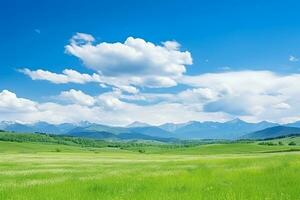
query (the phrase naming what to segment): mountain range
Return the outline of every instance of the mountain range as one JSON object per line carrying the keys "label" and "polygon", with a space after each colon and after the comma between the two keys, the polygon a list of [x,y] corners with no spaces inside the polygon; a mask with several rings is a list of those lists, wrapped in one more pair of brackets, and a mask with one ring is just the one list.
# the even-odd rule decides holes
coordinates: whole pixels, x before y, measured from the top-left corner
{"label": "mountain range", "polygon": [[300,133],[300,121],[283,125],[264,121],[256,123],[251,123],[238,119],[225,122],[214,122],[210,121],[204,122],[192,121],[185,123],[168,123],[157,126],[150,125],[142,122],[135,122],[123,127],[111,126],[87,122],[86,121],[74,124],[73,123],[53,124],[45,122],[39,122],[31,124],[25,124],[14,122],[8,122],[6,121],[0,122],[0,129],[10,131],[26,133],[38,132],[52,134],[60,134],[80,137],[84,137],[98,139],[132,139],[155,140],[161,140],[159,141],[182,139],[188,140],[193,139],[227,139],[231,140],[240,139],[263,139],[283,136],[285,135],[296,134]]}
{"label": "mountain range", "polygon": [[[167,129],[172,131],[178,138],[187,139],[237,139],[246,134],[260,130],[278,125],[274,123],[264,121],[257,123],[250,123],[243,121],[239,119],[236,119],[222,123],[220,122],[199,122],[195,121],[179,125],[175,123],[173,128],[171,128],[170,124],[167,125]],[[163,130],[165,127],[165,125],[160,126]]]}

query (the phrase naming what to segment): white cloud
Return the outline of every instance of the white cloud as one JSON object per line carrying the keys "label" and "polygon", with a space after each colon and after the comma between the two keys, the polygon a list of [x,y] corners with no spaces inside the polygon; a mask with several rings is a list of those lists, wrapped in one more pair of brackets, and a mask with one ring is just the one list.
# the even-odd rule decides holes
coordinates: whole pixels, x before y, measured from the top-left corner
{"label": "white cloud", "polygon": [[[203,112],[223,112],[233,116],[237,116],[254,121],[264,120],[268,120],[280,122],[288,117],[297,117],[300,110],[299,96],[300,92],[300,74],[281,75],[268,71],[238,71],[234,72],[210,73],[197,76],[184,76],[179,82],[198,88],[203,88],[210,92],[210,101],[198,100],[203,103]],[[196,94],[189,92],[190,95],[188,99],[198,98]]]}
{"label": "white cloud", "polygon": [[134,86],[144,86],[146,85],[152,88],[160,87],[163,85],[167,87],[175,86],[177,84],[174,80],[167,77],[158,77],[160,76],[152,77],[110,77],[101,75],[94,73],[92,75],[86,74],[82,74],[74,70],[70,69],[66,69],[60,74],[40,69],[33,71],[29,69],[26,68],[18,70],[22,73],[29,76],[33,80],[45,80],[57,84],[75,83],[82,84],[93,82],[100,83],[99,86],[102,87],[106,87],[109,85],[120,89],[125,92],[132,93],[138,93],[139,89]]}
{"label": "white cloud", "polygon": [[13,93],[7,90],[2,90],[4,91],[0,92],[0,109],[1,113],[13,112],[14,113],[32,111],[36,111],[36,105],[38,105],[34,102],[23,98],[19,98]]}
{"label": "white cloud", "polygon": [[118,96],[113,93],[105,93],[101,95],[100,95],[97,97],[96,98],[98,105],[99,105],[104,109],[107,111],[118,110],[126,108],[127,105],[128,107],[127,103],[121,101]]}
{"label": "white cloud", "polygon": [[[111,85],[115,90],[109,93],[105,93],[95,97],[91,97],[79,91],[73,90],[60,94],[77,106],[85,107],[88,106],[92,109],[100,110],[104,113],[96,113],[99,115],[106,115],[115,113],[118,119],[105,119],[106,122],[113,121],[117,121],[121,123],[125,121],[130,122],[130,119],[134,120],[144,121],[150,123],[155,123],[169,121],[179,121],[180,117],[171,116],[174,115],[184,116],[181,121],[203,119],[203,116],[209,116],[216,115],[220,117],[213,120],[221,120],[227,117],[238,117],[253,121],[267,120],[279,122],[291,119],[299,118],[300,108],[299,98],[300,90],[300,74],[281,75],[268,71],[229,71],[231,72],[211,73],[194,76],[183,76],[177,80],[179,83],[187,85],[189,89],[176,93],[165,94],[151,93],[141,93],[133,86],[129,87],[128,79],[119,79],[116,77],[103,77],[94,75],[80,76],[76,76],[71,73],[56,74],[50,78],[57,82],[57,78],[63,76],[62,80],[83,81],[99,81],[99,84]],[[30,104],[24,107],[32,110],[37,109],[36,103],[29,100],[17,98],[17,103],[13,103],[8,100],[1,102],[2,110],[16,110],[23,108],[22,102],[26,102]],[[170,109],[171,105],[177,108],[176,112],[168,111],[172,114],[164,113],[164,117],[152,113],[151,109],[158,108],[164,110],[164,105]],[[138,77],[136,78],[131,78],[129,82],[137,84],[142,80]],[[148,115],[144,117],[134,112],[140,112]],[[14,93],[9,93],[11,98],[15,98]],[[9,103],[13,104],[6,109],[4,107]],[[98,117],[92,116],[95,121]],[[160,110],[154,110],[161,114]],[[12,108],[12,105],[19,105]],[[136,118],[137,114],[140,118]],[[148,116],[150,114],[154,116]]]}
{"label": "white cloud", "polygon": [[91,106],[95,104],[95,101],[93,97],[82,92],[83,91],[77,90],[72,89],[68,91],[64,91],[60,93],[59,98],[69,101],[76,104],[88,106]]}
{"label": "white cloud", "polygon": [[289,57],[289,61],[294,62],[298,62],[299,60],[300,59],[294,56],[290,55]]}
{"label": "white cloud", "polygon": [[266,120],[278,122],[287,122],[294,120],[300,119],[300,104],[299,100],[300,88],[300,74],[280,75],[267,71],[241,71],[237,72],[227,72],[183,77],[180,82],[189,86],[193,87],[177,93],[125,93],[120,89],[115,88],[112,92],[108,92],[95,96],[91,96],[79,90],[64,91],[58,96],[68,100],[68,105],[51,102],[41,103],[26,99],[17,97],[14,93],[5,90],[0,93],[0,120],[15,120],[29,122],[42,120],[54,123],[69,122],[76,122],[84,120],[94,122],[118,125],[128,124],[133,121],[142,121],[153,124],[159,124],[167,122],[185,122],[191,120],[205,120],[222,121],[237,117],[250,121],[257,121]]}
{"label": "white cloud", "polygon": [[113,43],[102,42],[98,44],[94,44],[95,38],[91,35],[83,33],[76,33],[70,40],[70,44],[66,46],[66,52],[79,58],[87,68],[97,71],[91,75],[87,74],[83,74],[71,69],[66,69],[61,73],[56,73],[41,69],[35,70],[31,70],[26,68],[18,70],[35,80],[46,80],[56,84],[76,83],[83,84],[90,82],[98,82],[100,87],[106,86],[110,86],[118,88],[127,93],[138,93],[140,87],[156,88],[177,86],[177,79],[185,73],[186,69],[186,65],[192,65],[192,59],[191,54],[187,51],[179,51],[180,45],[177,41],[169,41],[163,42],[163,45],[156,45],[139,38],[128,37],[124,43],[117,42]]}
{"label": "white cloud", "polygon": [[128,81],[116,78],[113,78],[102,76],[98,74],[94,73],[91,75],[87,74],[83,74],[71,69],[66,69],[61,73],[60,74],[40,69],[33,71],[29,69],[25,68],[18,71],[27,75],[33,80],[44,80],[49,81],[56,84],[60,84],[73,83],[83,84],[91,82],[100,83],[99,85],[102,87],[105,85],[107,86],[108,85],[116,87],[120,89],[125,92],[132,93],[136,93],[139,91],[136,87],[132,86],[128,83]]}
{"label": "white cloud", "polygon": [[286,110],[291,108],[289,104],[283,102],[275,105],[274,106],[275,109]]}
{"label": "white cloud", "polygon": [[[125,124],[135,121],[143,121],[148,123],[157,124],[167,122],[184,122],[190,120],[209,120],[220,121],[236,117],[251,121],[268,120],[278,122],[286,122],[292,119],[300,119],[300,104],[299,100],[300,88],[300,74],[293,74],[283,75],[274,73],[270,71],[230,71],[225,67],[221,73],[209,73],[192,76],[185,75],[187,65],[193,64],[191,54],[187,51],[180,51],[180,44],[175,41],[167,41],[157,45],[139,38],[128,37],[124,42],[109,43],[103,42],[96,44],[93,35],[78,33],[70,39],[70,44],[65,47],[66,52],[79,58],[87,68],[94,70],[94,74],[84,74],[71,69],[66,69],[61,73],[56,73],[40,69],[36,70],[24,69],[19,70],[34,80],[45,80],[58,84],[74,83],[83,84],[93,82],[104,88],[108,87],[113,90],[94,97],[74,89],[61,92],[59,97],[67,101],[67,105],[52,102],[40,103],[27,99],[19,98],[13,93],[5,90],[0,93],[0,119],[9,120],[32,121],[43,120],[51,122],[71,122],[85,120],[102,123],[115,124]],[[145,88],[152,88],[171,87],[180,84],[188,88],[183,91],[167,93],[143,93]],[[297,63],[298,58],[290,55],[289,60]],[[80,112],[80,115],[74,114],[73,111]]]}
{"label": "white cloud", "polygon": [[[222,120],[229,119],[228,115],[221,113],[207,113],[199,112],[191,106],[178,103],[167,102],[163,102],[151,105],[139,105],[132,103],[128,103],[121,100],[119,91],[104,93],[98,96],[92,97],[96,103],[92,106],[83,105],[81,101],[78,102],[78,97],[70,104],[64,105],[52,102],[40,103],[32,101],[31,100],[17,97],[14,93],[4,90],[0,94],[8,97],[0,99],[0,107],[1,111],[5,110],[7,112],[0,112],[0,120],[10,120],[24,122],[46,121],[51,123],[78,122],[84,120],[105,124],[124,125],[137,120],[148,122],[152,124],[158,124],[166,122],[182,122],[192,120]],[[26,107],[25,111],[17,109]],[[78,96],[78,91],[74,93]],[[67,96],[69,98],[70,91]],[[87,95],[83,93],[82,96]]]}
{"label": "white cloud", "polygon": [[138,93],[138,89],[132,86],[125,85],[121,86],[123,85],[119,85],[118,88],[123,91],[128,93],[132,93],[133,94]]}
{"label": "white cloud", "polygon": [[180,100],[185,103],[190,103],[194,102],[203,103],[217,99],[217,97],[218,93],[208,88],[196,88],[192,89],[188,89],[182,92],[181,92],[177,95]]}
{"label": "white cloud", "polygon": [[[124,43],[117,42],[115,43],[111,43],[103,42],[95,45],[91,43],[93,36],[85,34],[85,37],[79,36],[78,34],[73,37],[70,44],[66,46],[66,52],[79,58],[83,62],[85,66],[98,72],[102,75],[108,77],[117,77],[126,81],[130,84],[137,84],[134,80],[139,78],[139,84],[148,87],[168,87],[176,85],[176,78],[182,76],[186,69],[186,65],[192,65],[192,59],[191,54],[187,51],[183,52],[179,50],[180,44],[174,41],[167,41],[163,43],[163,46],[157,45],[139,38],[128,37]],[[81,42],[79,44],[75,38],[80,38]]]}
{"label": "white cloud", "polygon": [[181,46],[178,42],[174,41],[165,41],[167,42],[163,42],[164,47],[170,50],[178,50],[180,47]]}
{"label": "white cloud", "polygon": [[99,75],[94,73],[93,75],[83,74],[71,69],[67,69],[63,70],[62,74],[59,74],[44,70],[40,69],[36,70],[37,71],[32,71],[26,68],[18,70],[21,72],[29,76],[32,80],[46,80],[56,84],[72,83],[76,83],[83,84],[89,82],[100,82],[100,77]]}

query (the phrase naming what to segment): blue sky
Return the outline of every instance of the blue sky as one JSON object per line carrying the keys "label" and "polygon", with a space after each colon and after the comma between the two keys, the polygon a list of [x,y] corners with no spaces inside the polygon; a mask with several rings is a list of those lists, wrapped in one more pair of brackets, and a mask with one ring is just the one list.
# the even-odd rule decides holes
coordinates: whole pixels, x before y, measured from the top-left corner
{"label": "blue sky", "polygon": [[[70,101],[63,98],[62,92],[75,91],[96,98],[111,95],[118,100],[134,106],[167,106],[190,106],[182,118],[162,117],[158,120],[146,117],[141,119],[150,123],[162,123],[167,121],[180,122],[191,120],[225,120],[237,117],[252,121],[262,120],[279,121],[298,120],[298,115],[294,112],[288,112],[282,108],[298,110],[296,100],[298,91],[290,86],[282,86],[287,78],[293,86],[296,82],[293,75],[299,74],[300,42],[300,2],[296,1],[178,1],[139,1],[135,0],[123,1],[35,1],[31,0],[23,1],[11,0],[0,2],[0,36],[1,40],[0,53],[0,91],[6,90],[20,98],[33,102],[38,105],[51,102],[60,105],[77,105],[74,99]],[[33,80],[32,75],[21,73],[20,69],[28,68],[32,72],[40,69],[61,75],[63,70],[70,69],[91,75],[103,70],[98,61],[90,67],[89,60],[66,51],[66,45],[71,45],[70,39],[78,33],[83,33],[93,37],[92,44],[124,42],[128,37],[139,38],[160,47],[164,41],[175,41],[181,45],[177,52],[190,52],[193,64],[183,61],[186,72],[177,74],[165,74],[166,65],[156,66],[155,72],[146,66],[142,76],[135,71],[142,62],[130,62],[123,64],[124,71],[131,69],[130,74],[116,75],[116,71],[121,69],[107,64],[108,72],[102,76],[113,78],[122,79],[122,83],[100,87],[97,81],[80,84],[70,81],[58,84],[45,79]],[[247,89],[234,88],[242,83],[240,79],[232,84],[218,77],[220,87],[212,86],[216,81],[211,81],[213,74],[234,79],[238,76],[255,79],[246,83],[248,88],[252,85],[259,85],[253,89],[259,97],[244,105],[239,105],[240,99],[233,95],[228,90],[246,99]],[[154,88],[144,83],[140,85],[124,79],[136,75],[143,78],[162,76],[175,81],[176,85],[161,85]],[[118,121],[93,117],[87,114],[86,120],[117,124],[126,124],[141,117],[134,114],[135,107],[130,111],[119,108],[124,115]],[[188,99],[170,101],[186,92],[194,90],[198,95],[200,87],[201,93],[209,93],[210,97],[197,97],[195,101],[188,103]],[[123,91],[116,92],[124,82],[138,89],[138,94],[129,94]],[[10,114],[10,120],[26,121],[24,111],[14,111],[19,114]],[[261,95],[272,93],[277,89],[281,91],[280,95],[270,97],[270,101],[264,102],[269,98]],[[67,114],[61,121],[48,120],[55,123],[66,121],[77,121]],[[3,103],[2,114],[14,109]],[[282,110],[273,110],[266,106],[271,102]],[[263,80],[268,80],[277,84],[270,86],[266,83],[260,85]],[[102,106],[98,104],[88,105],[91,110]],[[37,121],[38,117],[31,113],[30,121]],[[143,95],[148,95],[147,99],[155,99],[150,101],[141,100]],[[249,106],[256,109],[247,112]],[[109,111],[112,116],[119,112]],[[168,94],[177,96],[167,98]],[[237,106],[228,105],[229,101]],[[206,79],[207,73],[212,75]],[[5,120],[4,114],[0,119]],[[131,114],[136,117],[126,116]],[[190,76],[194,77],[192,82]],[[190,114],[189,109],[193,110]]]}

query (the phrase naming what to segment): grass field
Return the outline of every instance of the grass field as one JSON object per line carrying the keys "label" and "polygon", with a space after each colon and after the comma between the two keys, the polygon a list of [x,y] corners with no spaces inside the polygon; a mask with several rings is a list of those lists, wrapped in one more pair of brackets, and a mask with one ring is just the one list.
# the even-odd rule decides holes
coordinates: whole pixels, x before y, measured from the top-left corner
{"label": "grass field", "polygon": [[275,146],[259,145],[255,143],[211,144],[183,148],[163,148],[155,146],[144,147],[143,153],[139,153],[135,148],[122,149],[116,148],[85,148],[65,145],[21,142],[23,143],[2,141],[0,145],[0,199],[56,199],[165,199],[277,199],[300,199],[300,152],[296,151],[299,147],[291,147],[287,145]]}

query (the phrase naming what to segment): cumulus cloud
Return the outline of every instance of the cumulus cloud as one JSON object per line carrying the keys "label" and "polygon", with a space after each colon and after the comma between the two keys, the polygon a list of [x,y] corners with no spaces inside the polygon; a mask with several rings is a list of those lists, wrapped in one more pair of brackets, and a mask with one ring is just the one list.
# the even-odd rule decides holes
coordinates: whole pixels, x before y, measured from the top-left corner
{"label": "cumulus cloud", "polygon": [[82,92],[83,91],[77,90],[72,89],[68,91],[64,91],[60,93],[59,98],[69,101],[76,104],[82,105],[91,106],[95,104],[95,101],[93,97]]}
{"label": "cumulus cloud", "polygon": [[[233,116],[241,116],[254,121],[264,120],[279,121],[283,121],[287,118],[293,116],[297,117],[300,110],[300,103],[295,99],[299,99],[300,87],[300,74],[281,75],[268,71],[237,71],[235,72],[211,73],[194,76],[185,76],[179,81],[182,83],[197,88],[202,88],[208,91],[210,91],[207,100],[203,105],[203,112],[223,112]],[[197,95],[189,91],[189,99],[197,98]]]}
{"label": "cumulus cloud", "polygon": [[91,35],[83,33],[76,33],[70,40],[70,44],[65,46],[66,52],[71,55],[78,57],[83,62],[86,67],[96,71],[92,74],[84,74],[71,69],[64,69],[61,74],[42,69],[32,70],[26,68],[18,70],[24,74],[29,76],[32,80],[46,80],[56,84],[76,83],[81,84],[92,82],[99,83],[100,88],[109,86],[120,89],[124,92],[138,94],[140,87],[156,88],[167,87],[172,87],[177,85],[177,79],[182,76],[186,70],[186,66],[192,64],[192,58],[190,52],[186,51],[180,51],[180,44],[175,41],[167,41],[162,43],[162,45],[157,45],[139,38],[128,37],[123,43],[119,42],[113,43],[104,42],[95,44],[95,38]]}
{"label": "cumulus cloud", "polygon": [[[29,69],[25,68],[23,69],[19,69],[19,72],[24,73],[24,74],[29,76],[32,80],[44,80],[49,81],[56,84],[60,84],[73,83],[83,84],[91,82],[99,83],[101,87],[109,85],[120,89],[125,92],[130,93],[137,93],[139,90],[135,87],[130,85],[129,81],[124,80],[112,77],[107,77],[94,73],[91,75],[87,74],[83,74],[71,69],[66,69],[61,73],[55,73],[48,71],[40,69],[33,71]],[[137,84],[140,81],[136,81]]]}
{"label": "cumulus cloud", "polygon": [[170,50],[178,50],[180,47],[181,46],[178,42],[174,41],[168,41],[161,43],[165,46],[164,47]]}
{"label": "cumulus cloud", "polygon": [[33,80],[45,80],[57,84],[75,83],[82,84],[93,82],[100,83],[99,85],[102,87],[112,86],[120,89],[125,92],[132,93],[138,93],[139,89],[135,86],[144,86],[146,85],[152,88],[158,88],[162,86],[168,87],[175,86],[177,83],[173,79],[166,77],[162,77],[158,76],[154,77],[113,77],[105,76],[94,73],[91,75],[87,74],[83,74],[71,69],[66,69],[61,73],[56,73],[45,70],[40,69],[36,70],[32,70],[25,68],[18,71],[29,76]]}
{"label": "cumulus cloud", "polygon": [[194,102],[203,103],[217,99],[217,97],[218,93],[208,88],[195,88],[191,89],[188,89],[179,93],[177,96],[182,102],[192,103]]}
{"label": "cumulus cloud", "polygon": [[0,111],[3,113],[11,112],[16,113],[21,112],[21,113],[29,111],[36,111],[36,103],[27,99],[22,98],[18,98],[15,94],[7,90],[2,90],[4,91],[0,92]]}
{"label": "cumulus cloud", "polygon": [[[163,46],[153,44],[144,40],[145,39],[129,37],[123,43],[119,42],[113,43],[104,42],[97,44],[93,44],[92,41],[94,41],[92,36],[85,34],[84,36],[76,34],[71,40],[70,44],[66,46],[66,52],[79,58],[83,62],[85,66],[98,72],[103,76],[114,77],[125,79],[135,85],[134,79],[139,79],[139,83],[144,86],[153,87],[168,87],[176,85],[176,78],[183,75],[186,70],[186,65],[192,65],[192,58],[190,52],[186,51],[183,52],[179,50],[180,44],[174,41],[167,41],[163,43]],[[76,41],[80,38],[80,42]]]}
{"label": "cumulus cloud", "polygon": [[76,83],[83,84],[89,82],[98,82],[100,81],[100,77],[99,75],[94,73],[93,75],[83,74],[71,69],[67,69],[63,70],[62,74],[59,74],[55,73],[45,70],[40,69],[33,71],[27,68],[23,68],[25,69],[21,69],[18,71],[27,75],[33,80],[46,80],[56,84],[72,83]]}
{"label": "cumulus cloud", "polygon": [[102,113],[98,107],[90,107],[83,105],[78,104],[78,102],[65,105],[51,102],[41,103],[27,99],[18,97],[15,93],[7,90],[3,90],[0,94],[0,121],[4,120],[15,121],[23,122],[28,123],[40,121],[44,121],[52,123],[77,122],[84,120],[93,121],[97,121],[98,119],[97,115]]}

